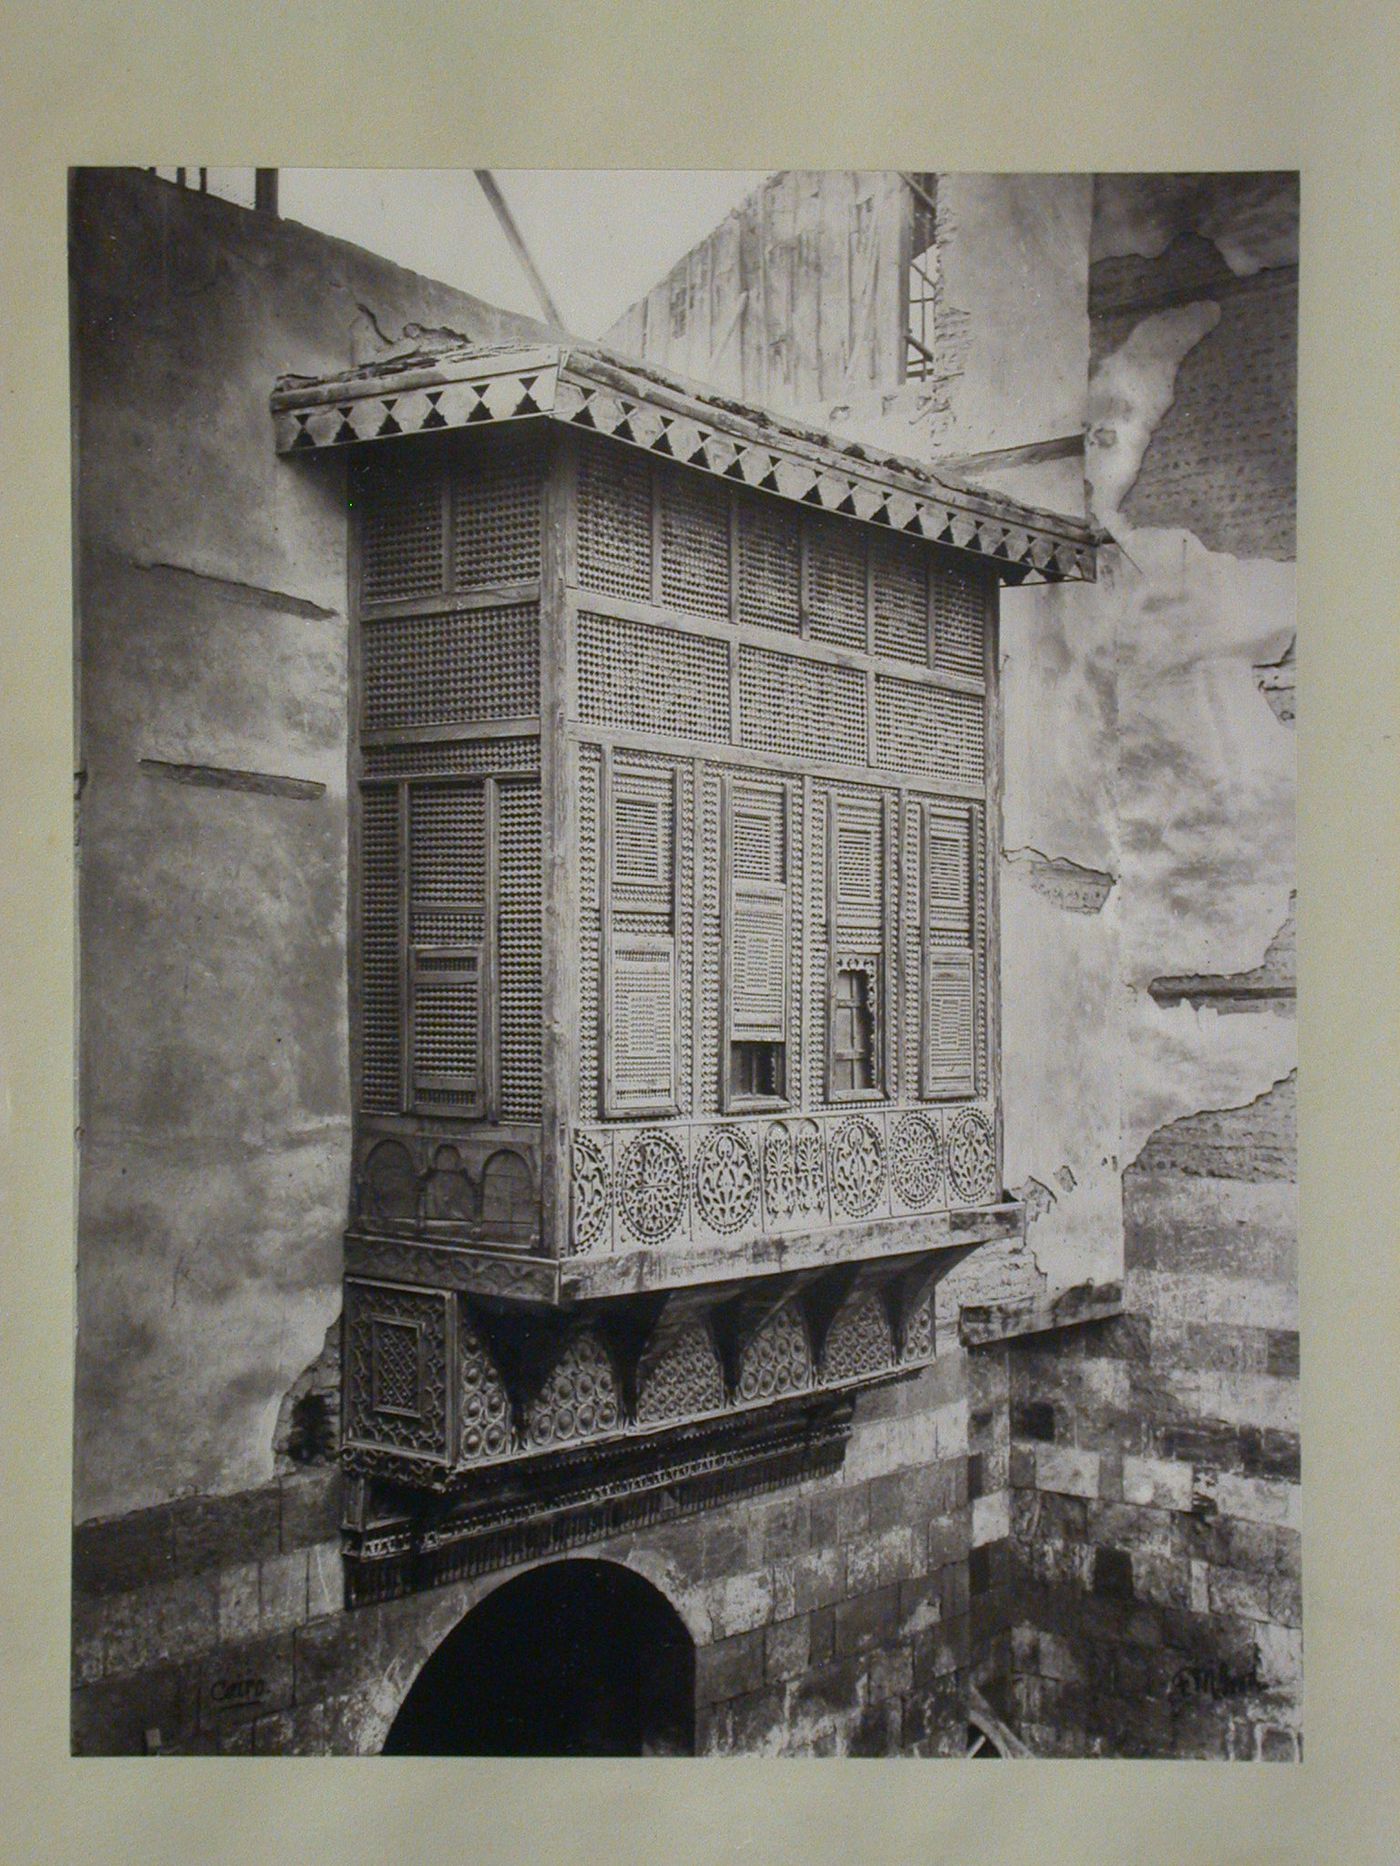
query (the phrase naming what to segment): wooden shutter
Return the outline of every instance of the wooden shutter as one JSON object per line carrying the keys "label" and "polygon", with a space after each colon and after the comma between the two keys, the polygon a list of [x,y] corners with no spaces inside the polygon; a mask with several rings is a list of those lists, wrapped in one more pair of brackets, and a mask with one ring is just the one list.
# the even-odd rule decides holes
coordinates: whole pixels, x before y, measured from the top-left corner
{"label": "wooden shutter", "polygon": [[965,1098],[977,1092],[978,960],[974,943],[974,878],[973,815],[968,809],[948,814],[927,810],[925,841],[922,1092],[929,1099]]}
{"label": "wooden shutter", "polygon": [[[786,1043],[789,929],[788,918],[786,795],[781,789],[734,783],[729,789],[725,859],[727,871],[727,908],[725,984],[725,1051],[732,1042]],[[722,1072],[727,1101],[729,1090],[728,1064]]]}
{"label": "wooden shutter", "polygon": [[611,943],[609,1036],[605,1080],[609,1113],[675,1113],[675,1046],[674,941],[672,936],[614,932]]}
{"label": "wooden shutter", "polygon": [[487,1112],[485,981],[487,928],[488,812],[485,786],[479,782],[419,782],[409,786],[408,819],[409,862],[408,1029],[410,1100],[415,1112],[480,1116]]}
{"label": "wooden shutter", "polygon": [[673,770],[609,762],[605,819],[605,952],[603,1106],[605,1115],[674,1115],[677,1109],[675,889],[676,785]]}

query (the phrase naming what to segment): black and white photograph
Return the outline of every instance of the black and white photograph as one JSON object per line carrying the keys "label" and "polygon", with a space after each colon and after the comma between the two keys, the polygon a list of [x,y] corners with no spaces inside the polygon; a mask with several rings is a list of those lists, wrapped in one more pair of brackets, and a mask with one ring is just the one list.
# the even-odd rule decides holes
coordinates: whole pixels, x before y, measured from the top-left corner
{"label": "black and white photograph", "polygon": [[80,1757],[1100,1758],[1298,1764],[1305,1750],[1295,1024],[1295,554],[1300,192],[1295,168],[1091,170],[73,167],[69,178],[78,1050],[70,1749]]}

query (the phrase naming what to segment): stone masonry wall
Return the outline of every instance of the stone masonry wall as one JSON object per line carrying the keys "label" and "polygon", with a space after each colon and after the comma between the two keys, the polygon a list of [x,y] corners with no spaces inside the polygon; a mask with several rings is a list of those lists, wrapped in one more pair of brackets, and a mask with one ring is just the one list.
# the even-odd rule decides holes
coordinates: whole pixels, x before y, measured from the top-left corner
{"label": "stone masonry wall", "polygon": [[[951,1350],[926,1372],[861,1396],[842,1469],[834,1475],[571,1549],[570,1555],[620,1561],[657,1586],[679,1611],[697,1645],[697,1749],[701,1754],[960,1755],[967,1740],[967,1685],[974,1679],[1003,1710],[1009,1666],[1007,1369],[1004,1347],[967,1355]],[[233,1497],[183,1500],[77,1530],[74,1572],[74,1749],[80,1753],[377,1753],[420,1665],[469,1610],[519,1567],[350,1612],[343,1608],[337,1476],[333,1471],[292,1475]]]}

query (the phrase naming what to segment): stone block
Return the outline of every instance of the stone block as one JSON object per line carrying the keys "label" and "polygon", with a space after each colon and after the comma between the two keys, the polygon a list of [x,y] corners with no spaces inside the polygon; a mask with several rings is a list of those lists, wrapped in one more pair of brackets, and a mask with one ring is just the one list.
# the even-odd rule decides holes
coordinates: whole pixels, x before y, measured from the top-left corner
{"label": "stone block", "polygon": [[869,1523],[869,1492],[867,1483],[858,1483],[839,1487],[815,1494],[809,1500],[810,1545],[814,1549],[837,1545],[863,1533]]}
{"label": "stone block", "polygon": [[1269,1581],[1269,1611],[1268,1618],[1288,1627],[1299,1628],[1302,1624],[1302,1595],[1300,1582],[1291,1576],[1275,1575]]}
{"label": "stone block", "polygon": [[1258,1654],[1258,1673],[1261,1685],[1295,1692],[1301,1688],[1303,1648],[1302,1634],[1299,1629],[1266,1622],[1257,1626],[1255,1635]]}
{"label": "stone block", "polygon": [[158,1729],[162,1748],[179,1754],[194,1746],[198,1732],[198,1673],[194,1667],[161,1666],[133,1676],[103,1679],[74,1691],[71,1702],[71,1746],[73,1755],[86,1756],[146,1755],[146,1733]]}
{"label": "stone block", "polygon": [[126,1592],[173,1577],[175,1570],[171,1511],[166,1505],[117,1518],[83,1523],[74,1528],[72,1542],[72,1587],[75,1595]]}
{"label": "stone block", "polygon": [[719,1640],[696,1650],[696,1693],[698,1702],[715,1703],[757,1690],[765,1680],[765,1631],[760,1629]]}
{"label": "stone block", "polygon": [[339,1538],[307,1548],[308,1589],[307,1620],[343,1611],[345,1602],[343,1562]]}
{"label": "stone block", "polygon": [[[704,1579],[711,1580],[734,1576],[754,1567],[756,1551],[751,1547],[750,1524],[746,1518],[728,1515],[705,1521],[701,1561],[701,1574]],[[754,1537],[761,1544],[762,1537]]]}
{"label": "stone block", "polygon": [[1190,1510],[1192,1497],[1192,1466],[1176,1461],[1149,1459],[1127,1456],[1123,1458],[1122,1473],[1123,1500],[1127,1503],[1181,1511]]}
{"label": "stone block", "polygon": [[767,1571],[756,1570],[709,1583],[704,1590],[704,1599],[709,1611],[713,1633],[716,1638],[725,1638],[737,1633],[748,1632],[765,1624],[773,1615],[772,1583]]}
{"label": "stone block", "polygon": [[912,1646],[906,1643],[878,1651],[871,1657],[866,1674],[866,1696],[872,1701],[902,1695],[912,1688],[913,1666]]}
{"label": "stone block", "polygon": [[1276,1480],[1228,1474],[1220,1474],[1215,1484],[1214,1493],[1218,1510],[1223,1515],[1246,1521],[1284,1525],[1295,1529],[1301,1526],[1301,1486]]}
{"label": "stone block", "polygon": [[1004,1489],[993,1494],[976,1498],[971,1504],[971,1544],[975,1547],[1006,1539],[1010,1534],[1010,1494]]}
{"label": "stone block", "polygon": [[275,1556],[281,1545],[281,1489],[274,1484],[227,1496],[186,1498],[171,1506],[174,1562],[177,1572],[184,1574]]}
{"label": "stone block", "polygon": [[253,1637],[259,1631],[259,1563],[247,1561],[220,1571],[217,1578],[218,1594],[218,1635],[221,1642]]}
{"label": "stone block", "polygon": [[925,1688],[933,1681],[967,1667],[970,1658],[971,1638],[969,1617],[965,1614],[915,1635],[912,1644],[915,1689]]}
{"label": "stone block", "polygon": [[898,1697],[877,1700],[863,1705],[852,1722],[848,1735],[846,1753],[852,1758],[880,1758],[900,1755],[902,1745],[902,1704]]}
{"label": "stone block", "polygon": [[1109,1547],[1098,1547],[1093,1553],[1092,1586],[1096,1594],[1116,1600],[1132,1600],[1134,1596],[1134,1564],[1131,1555],[1125,1550]]}
{"label": "stone block", "polygon": [[1139,1599],[1164,1607],[1187,1607],[1190,1599],[1190,1572],[1188,1559],[1179,1555],[1165,1555],[1144,1551],[1133,1556],[1133,1576],[1135,1592]]}
{"label": "stone block", "polygon": [[1098,1496],[1099,1457],[1097,1453],[1069,1447],[1042,1445],[1036,1451],[1036,1484],[1039,1489],[1087,1498]]}
{"label": "stone block", "polygon": [[202,1574],[182,1577],[152,1587],[106,1598],[102,1619],[105,1674],[144,1670],[165,1661],[184,1660],[211,1648],[218,1640],[218,1576]]}
{"label": "stone block", "polygon": [[805,1671],[812,1662],[811,1645],[811,1620],[809,1615],[799,1615],[788,1619],[773,1622],[765,1629],[764,1664],[765,1675],[770,1681],[777,1682],[793,1678]]}
{"label": "stone block", "polygon": [[927,1534],[927,1568],[934,1571],[951,1563],[965,1560],[971,1545],[971,1519],[967,1512],[960,1511],[953,1515],[936,1518],[929,1523]]}
{"label": "stone block", "polygon": [[803,1612],[830,1605],[842,1598],[845,1590],[843,1551],[835,1545],[814,1548],[796,1559],[793,1568],[793,1599],[796,1612]]}
{"label": "stone block", "polygon": [[912,1527],[895,1527],[876,1539],[878,1584],[883,1586],[916,1578],[927,1571],[927,1546],[925,1537]]}
{"label": "stone block", "polygon": [[1293,1731],[1281,1726],[1260,1726],[1258,1753],[1260,1760],[1278,1762],[1296,1762],[1300,1760],[1297,1734]]}
{"label": "stone block", "polygon": [[829,1605],[815,1610],[808,1615],[811,1665],[819,1666],[831,1661],[834,1656],[835,1644],[835,1608]]}
{"label": "stone block", "polygon": [[897,1639],[900,1628],[899,1586],[891,1585],[878,1588],[835,1604],[835,1650],[837,1659],[866,1652]]}
{"label": "stone block", "polygon": [[1009,1449],[1008,1472],[1010,1485],[1014,1488],[1028,1488],[1034,1486],[1035,1476],[1035,1464],[1034,1451],[1028,1446],[1014,1443]]}
{"label": "stone block", "polygon": [[791,1558],[808,1547],[810,1540],[810,1506],[807,1497],[796,1495],[782,1498],[764,1508],[755,1520],[761,1558],[765,1565]]}
{"label": "stone block", "polygon": [[1258,1621],[1270,1620],[1270,1577],[1238,1570],[1221,1568],[1210,1571],[1208,1593],[1211,1612],[1232,1614]]}
{"label": "stone block", "polygon": [[860,1671],[854,1656],[845,1656],[820,1666],[814,1666],[790,1685],[789,1716],[794,1724],[811,1719],[849,1716],[858,1706]]}
{"label": "stone block", "polygon": [[339,1534],[342,1508],[342,1480],[339,1468],[331,1468],[297,1473],[281,1480],[280,1523],[280,1546],[285,1551],[328,1541]]}
{"label": "stone block", "polygon": [[259,1566],[260,1624],[265,1631],[273,1631],[302,1624],[308,1619],[307,1550],[303,1547],[265,1560]]}
{"label": "stone block", "polygon": [[967,1721],[965,1693],[957,1677],[951,1672],[921,1681],[903,1700],[902,1735],[905,1753],[920,1756],[957,1756],[965,1753]]}
{"label": "stone block", "polygon": [[939,1571],[940,1602],[943,1620],[948,1621],[967,1614],[970,1600],[970,1583],[969,1568],[971,1557],[970,1551],[968,1561],[949,1564]]}
{"label": "stone block", "polygon": [[278,1635],[239,1642],[209,1655],[199,1667],[199,1719],[202,1730],[216,1732],[236,1723],[250,1723],[260,1715],[287,1708],[292,1703],[294,1686],[294,1650],[290,1631]]}
{"label": "stone block", "polygon": [[844,1593],[848,1596],[870,1591],[879,1585],[879,1561],[881,1537],[868,1536],[847,1544],[844,1551],[845,1565]]}
{"label": "stone block", "polygon": [[1054,1405],[1044,1400],[1024,1400],[1013,1405],[1011,1413],[1011,1429],[1014,1438],[1035,1443],[1053,1443],[1056,1435],[1056,1417]]}

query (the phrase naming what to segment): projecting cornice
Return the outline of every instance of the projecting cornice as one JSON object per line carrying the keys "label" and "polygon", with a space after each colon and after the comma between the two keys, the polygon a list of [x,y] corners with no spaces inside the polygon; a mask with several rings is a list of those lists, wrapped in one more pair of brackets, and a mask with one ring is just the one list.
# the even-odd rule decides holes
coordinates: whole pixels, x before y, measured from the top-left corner
{"label": "projecting cornice", "polygon": [[597,432],[655,455],[785,499],[969,552],[995,563],[1005,581],[1094,579],[1097,533],[1082,521],[1030,507],[1001,494],[963,484],[916,460],[883,455],[711,394],[682,380],[592,349],[543,345],[465,346],[437,352],[417,348],[329,378],[280,377],[271,399],[277,451],[289,454],[532,418],[545,418]]}

